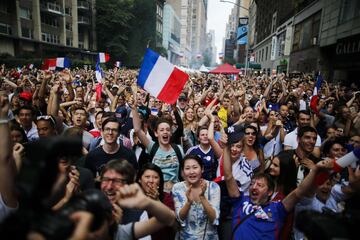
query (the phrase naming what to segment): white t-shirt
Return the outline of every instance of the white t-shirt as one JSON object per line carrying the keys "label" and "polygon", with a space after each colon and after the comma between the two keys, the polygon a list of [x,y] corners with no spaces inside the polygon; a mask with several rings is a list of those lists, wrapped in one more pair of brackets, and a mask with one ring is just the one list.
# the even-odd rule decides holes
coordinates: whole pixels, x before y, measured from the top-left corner
{"label": "white t-shirt", "polygon": [[[289,146],[293,150],[297,148],[298,144],[297,138],[298,128],[296,128],[291,132],[287,134],[286,135],[284,141],[284,146]],[[317,139],[316,142],[315,147],[320,147],[321,145],[321,139],[319,135],[317,135]]]}

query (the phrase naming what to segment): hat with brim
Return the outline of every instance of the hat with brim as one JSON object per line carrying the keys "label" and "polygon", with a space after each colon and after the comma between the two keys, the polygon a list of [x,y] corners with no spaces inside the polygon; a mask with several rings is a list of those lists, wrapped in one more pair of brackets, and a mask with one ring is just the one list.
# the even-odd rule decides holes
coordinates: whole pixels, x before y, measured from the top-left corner
{"label": "hat with brim", "polygon": [[234,125],[225,129],[225,131],[228,136],[228,144],[231,144],[239,142],[244,136],[245,135],[244,131],[244,127],[240,125]]}

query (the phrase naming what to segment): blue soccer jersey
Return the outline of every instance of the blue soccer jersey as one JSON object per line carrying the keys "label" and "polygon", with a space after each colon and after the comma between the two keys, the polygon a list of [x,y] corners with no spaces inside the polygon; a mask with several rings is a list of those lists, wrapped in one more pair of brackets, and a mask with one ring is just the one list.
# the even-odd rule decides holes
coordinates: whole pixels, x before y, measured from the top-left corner
{"label": "blue soccer jersey", "polygon": [[[266,205],[262,206],[258,206],[253,204],[248,196],[244,196],[244,193],[238,198],[233,200],[233,215],[232,230],[248,215],[252,213],[253,214],[249,217],[235,230],[234,237],[235,240],[240,239],[254,240],[263,239],[279,239],[281,230],[284,223],[287,212],[284,206],[281,201],[275,202],[271,202]],[[251,212],[256,211],[253,213]]]}
{"label": "blue soccer jersey", "polygon": [[214,150],[211,148],[207,151],[206,152],[202,149],[201,149],[200,145],[195,145],[197,146],[192,147],[187,151],[186,155],[188,154],[197,155],[201,158],[204,165],[204,171],[202,175],[203,178],[210,181],[216,178],[216,171],[218,166],[218,162],[215,158]]}

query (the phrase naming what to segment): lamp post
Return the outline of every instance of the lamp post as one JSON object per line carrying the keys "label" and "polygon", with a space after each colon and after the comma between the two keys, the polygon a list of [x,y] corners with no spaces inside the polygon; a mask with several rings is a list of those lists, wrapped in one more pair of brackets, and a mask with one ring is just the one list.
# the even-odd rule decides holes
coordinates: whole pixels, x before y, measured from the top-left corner
{"label": "lamp post", "polygon": [[249,11],[249,9],[242,6],[234,2],[224,0],[220,0],[220,2],[226,3],[230,3],[235,5],[247,11]]}
{"label": "lamp post", "polygon": [[[220,2],[226,3],[230,3],[235,5],[247,11],[249,16],[249,8],[244,7],[239,4],[235,2],[224,0],[220,0]],[[248,63],[248,56],[249,50],[248,43],[246,43],[246,51],[245,55],[246,53],[245,66],[245,75],[247,75],[247,69],[249,64]],[[249,17],[247,17],[247,23],[246,23],[248,26],[248,21]],[[248,35],[248,32],[247,33]]]}

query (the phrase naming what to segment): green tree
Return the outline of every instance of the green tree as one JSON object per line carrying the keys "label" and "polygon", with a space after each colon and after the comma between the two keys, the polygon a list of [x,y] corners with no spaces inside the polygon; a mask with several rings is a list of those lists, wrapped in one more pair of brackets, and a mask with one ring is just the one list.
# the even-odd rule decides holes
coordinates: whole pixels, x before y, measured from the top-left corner
{"label": "green tree", "polygon": [[126,46],[129,32],[131,27],[130,22],[134,17],[133,13],[133,8],[134,0],[96,0],[96,26],[98,47],[99,51],[103,51],[107,52],[111,54],[112,58],[117,59],[121,59],[121,57],[127,54],[127,50]]}
{"label": "green tree", "polygon": [[147,47],[148,47],[156,51],[157,44],[156,31],[156,0],[134,0],[133,15],[137,17],[130,20],[131,29],[128,35],[129,39],[126,46],[128,51],[128,53],[124,60],[126,65],[130,67],[139,67],[143,59],[144,54]]}

